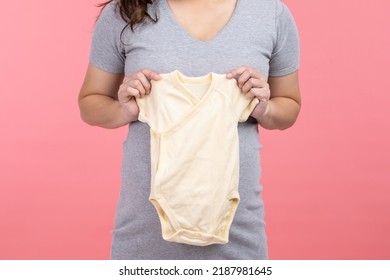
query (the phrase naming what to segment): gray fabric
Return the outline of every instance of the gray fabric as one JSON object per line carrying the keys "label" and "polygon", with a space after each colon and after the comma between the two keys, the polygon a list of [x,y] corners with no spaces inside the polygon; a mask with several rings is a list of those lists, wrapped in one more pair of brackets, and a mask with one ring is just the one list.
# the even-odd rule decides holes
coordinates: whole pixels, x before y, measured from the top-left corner
{"label": "gray fabric", "polygon": [[[299,65],[299,39],[294,19],[286,6],[278,0],[238,0],[234,14],[229,22],[219,34],[208,42],[202,42],[192,37],[178,24],[165,0],[157,0],[154,5],[149,7],[151,14],[158,13],[158,22],[154,24],[147,21],[137,26],[134,33],[129,30],[125,31],[121,43],[120,34],[125,24],[116,11],[113,4],[107,5],[100,17],[94,30],[90,55],[90,62],[105,71],[115,73],[123,72],[127,75],[140,69],[148,68],[160,73],[166,73],[177,69],[187,76],[200,76],[211,72],[224,73],[243,64],[256,69],[267,76],[282,76],[297,70]],[[268,254],[264,218],[264,207],[261,195],[262,187],[259,182],[261,173],[259,152],[258,127],[254,119],[250,118],[247,122],[238,124],[240,151],[240,174],[239,189],[241,200],[232,225],[228,244],[200,247],[164,241],[161,236],[161,226],[155,209],[148,199],[150,191],[150,139],[149,128],[146,124],[139,122],[130,123],[127,140],[123,143],[122,186],[117,207],[111,254],[111,259],[268,259]]]}

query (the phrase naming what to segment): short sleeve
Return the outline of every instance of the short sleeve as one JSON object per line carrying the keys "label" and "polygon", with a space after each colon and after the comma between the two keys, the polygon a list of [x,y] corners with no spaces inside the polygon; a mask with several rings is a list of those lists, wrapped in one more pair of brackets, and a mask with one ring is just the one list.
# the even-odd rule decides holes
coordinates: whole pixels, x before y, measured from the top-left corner
{"label": "short sleeve", "polygon": [[139,111],[138,120],[145,123],[149,123],[147,109],[147,99],[148,99],[150,95],[146,95],[143,97],[137,97],[136,100],[137,104],[139,108]]}
{"label": "short sleeve", "polygon": [[295,71],[299,68],[300,60],[300,43],[298,31],[295,21],[289,9],[285,4],[278,0],[277,3],[275,29],[276,27],[276,41],[270,60],[269,76],[281,76],[289,74]]}
{"label": "short sleeve", "polygon": [[124,73],[125,57],[125,53],[120,38],[121,32],[125,24],[116,10],[115,0],[114,2],[105,6],[102,11],[94,27],[89,58],[90,63],[107,72],[114,73]]}
{"label": "short sleeve", "polygon": [[233,87],[232,98],[232,102],[234,117],[238,122],[244,122],[247,120],[254,109],[259,102],[260,101],[256,98],[248,98],[237,85]]}

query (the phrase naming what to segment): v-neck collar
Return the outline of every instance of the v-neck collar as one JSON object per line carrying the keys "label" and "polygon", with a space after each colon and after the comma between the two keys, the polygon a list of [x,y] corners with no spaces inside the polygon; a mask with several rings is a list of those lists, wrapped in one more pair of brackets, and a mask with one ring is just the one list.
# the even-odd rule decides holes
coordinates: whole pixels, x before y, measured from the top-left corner
{"label": "v-neck collar", "polygon": [[160,0],[162,3],[162,5],[166,12],[167,16],[173,23],[180,32],[184,33],[186,37],[188,37],[192,40],[200,44],[202,44],[206,45],[211,43],[217,40],[222,34],[226,32],[226,30],[230,28],[230,26],[235,19],[238,12],[240,1],[241,0],[237,0],[234,10],[230,18],[226,24],[210,39],[206,41],[203,41],[197,38],[192,35],[180,24],[169,5],[167,1],[168,0]]}

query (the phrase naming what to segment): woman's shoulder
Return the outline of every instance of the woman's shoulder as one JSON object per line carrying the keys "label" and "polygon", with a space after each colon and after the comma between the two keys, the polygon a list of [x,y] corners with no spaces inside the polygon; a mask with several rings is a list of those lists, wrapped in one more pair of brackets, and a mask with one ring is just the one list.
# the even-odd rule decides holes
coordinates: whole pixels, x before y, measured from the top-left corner
{"label": "woman's shoulder", "polygon": [[260,9],[269,13],[275,12],[273,13],[279,14],[281,10],[283,10],[286,5],[285,4],[282,0],[238,0],[241,1],[240,5],[245,5],[250,6],[255,9]]}
{"label": "woman's shoulder", "polygon": [[125,24],[120,14],[119,8],[117,0],[114,0],[103,7],[98,18],[98,21],[106,24],[110,24],[121,25]]}
{"label": "woman's shoulder", "polygon": [[251,16],[255,21],[256,19],[263,24],[264,22],[275,23],[281,18],[283,19],[287,18],[292,17],[291,13],[287,5],[281,0],[239,0],[242,7],[245,12],[246,16]]}
{"label": "woman's shoulder", "polygon": [[246,13],[251,13],[255,15],[260,15],[264,20],[264,16],[267,17],[273,18],[273,17],[280,12],[278,12],[284,4],[281,0],[237,0],[240,1],[238,5],[243,6],[243,8],[248,12]]}

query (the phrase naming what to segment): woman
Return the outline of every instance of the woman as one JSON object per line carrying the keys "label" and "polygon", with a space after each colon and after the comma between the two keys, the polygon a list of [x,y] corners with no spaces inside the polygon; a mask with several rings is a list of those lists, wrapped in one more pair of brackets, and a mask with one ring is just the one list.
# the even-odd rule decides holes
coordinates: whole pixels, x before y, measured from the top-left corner
{"label": "woman", "polygon": [[[119,1],[113,0],[105,5],[95,26],[90,55],[90,62],[79,96],[79,103],[82,119],[89,124],[109,128],[115,128],[126,125],[130,126],[128,136],[123,146],[122,187],[117,207],[111,254],[111,259],[268,259],[264,217],[264,208],[261,195],[258,132],[258,124],[266,129],[286,129],[294,124],[300,109],[300,94],[298,82],[299,52],[299,39],[294,19],[286,6],[278,0],[179,0]],[[139,110],[135,98],[150,94],[152,80],[160,80],[160,73],[167,73],[177,69],[186,76],[202,76],[210,72],[225,73],[228,79],[236,79],[243,93],[260,101],[247,121],[238,124],[240,165],[239,184],[240,202],[230,229],[229,243],[221,245],[198,246],[169,242],[162,239],[160,221],[152,204],[148,200],[150,192],[150,134],[148,125],[138,121]]]}

